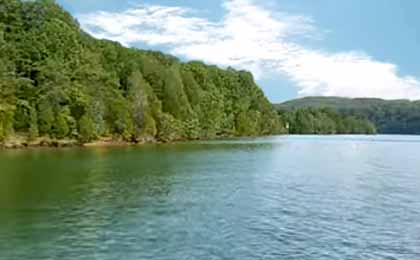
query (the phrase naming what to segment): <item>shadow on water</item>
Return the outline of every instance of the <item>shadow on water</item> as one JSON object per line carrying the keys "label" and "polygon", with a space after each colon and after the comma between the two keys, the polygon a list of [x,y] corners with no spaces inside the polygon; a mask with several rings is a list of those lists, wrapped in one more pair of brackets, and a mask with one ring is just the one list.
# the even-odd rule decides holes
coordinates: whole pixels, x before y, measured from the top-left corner
{"label": "shadow on water", "polygon": [[[147,145],[136,147],[128,147],[55,150],[51,149],[4,151],[0,157],[0,240],[6,241],[0,244],[0,252],[9,252],[11,258],[31,255],[36,258],[43,259],[51,256],[69,259],[72,254],[85,255],[92,255],[104,241],[112,244],[104,246],[103,250],[111,250],[113,241],[120,236],[128,250],[139,239],[138,234],[130,233],[130,228],[143,226],[156,230],[155,223],[149,219],[168,218],[196,205],[193,199],[183,197],[182,191],[173,191],[173,185],[187,189],[193,174],[199,173],[198,168],[209,171],[217,165],[222,165],[224,160],[233,154],[237,153],[250,155],[257,150],[270,150],[277,144],[247,140],[241,141],[194,142],[165,145]],[[157,235],[153,233],[141,235],[147,241],[155,244]],[[172,203],[180,204],[174,207]]]}
{"label": "shadow on water", "polygon": [[[139,147],[102,148],[84,149],[69,149],[57,150],[49,149],[5,151],[0,155],[0,210],[32,210],[37,211],[54,209],[73,200],[82,199],[90,190],[97,190],[125,196],[123,190],[126,189],[132,191],[133,185],[137,185],[136,193],[169,193],[169,186],[165,182],[169,176],[175,174],[193,162],[192,158],[198,158],[211,154],[217,156],[218,153],[232,153],[236,152],[245,153],[266,149],[271,150],[280,143],[248,141],[244,142],[224,141],[217,141],[213,142],[197,142],[162,145],[146,145]],[[163,182],[158,185],[147,185],[152,179]],[[161,191],[152,190],[151,186],[160,187]]]}
{"label": "shadow on water", "polygon": [[[115,221],[129,223],[130,216],[137,216],[136,212],[151,198],[165,197],[170,195],[170,176],[175,173],[182,165],[174,166],[173,162],[176,158],[165,152],[159,152],[160,149],[152,147],[145,149],[122,148],[112,149],[96,149],[82,150],[78,149],[60,150],[14,151],[3,153],[0,160],[0,240],[5,241],[1,243],[0,248],[1,252],[20,252],[24,255],[34,254],[40,258],[49,256],[50,252],[39,243],[47,241],[56,241],[65,240],[69,245],[80,246],[81,250],[85,247],[91,250],[96,247],[92,243],[103,237],[105,232],[115,225]],[[87,243],[81,246],[78,241]],[[6,235],[2,239],[1,234]]]}

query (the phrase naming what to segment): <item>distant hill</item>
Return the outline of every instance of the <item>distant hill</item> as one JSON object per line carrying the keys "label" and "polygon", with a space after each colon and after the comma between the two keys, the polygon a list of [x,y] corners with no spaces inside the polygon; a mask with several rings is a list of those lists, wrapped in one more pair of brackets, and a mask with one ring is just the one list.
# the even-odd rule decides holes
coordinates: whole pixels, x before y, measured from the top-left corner
{"label": "distant hill", "polygon": [[386,100],[374,98],[356,98],[354,99],[338,97],[307,97],[289,101],[275,105],[279,112],[284,112],[304,108],[330,108],[345,116],[353,116],[365,118],[374,123],[377,129],[378,133],[385,134],[420,134],[420,101],[398,100]]}

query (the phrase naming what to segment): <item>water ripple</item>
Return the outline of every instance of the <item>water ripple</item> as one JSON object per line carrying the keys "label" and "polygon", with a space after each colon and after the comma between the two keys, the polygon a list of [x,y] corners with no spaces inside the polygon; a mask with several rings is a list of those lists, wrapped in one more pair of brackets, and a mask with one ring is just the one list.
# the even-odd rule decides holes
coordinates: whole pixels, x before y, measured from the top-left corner
{"label": "water ripple", "polygon": [[210,259],[248,260],[261,259],[297,259],[301,260],[358,259],[384,260],[389,259],[420,259],[420,173],[420,138],[391,136],[364,137],[347,136],[311,137],[271,137],[259,139],[226,140],[133,148],[115,148],[104,150],[68,150],[58,155],[51,151],[39,152],[36,157],[24,153],[0,154],[0,260],[19,259],[82,259],[141,259],[163,260]]}

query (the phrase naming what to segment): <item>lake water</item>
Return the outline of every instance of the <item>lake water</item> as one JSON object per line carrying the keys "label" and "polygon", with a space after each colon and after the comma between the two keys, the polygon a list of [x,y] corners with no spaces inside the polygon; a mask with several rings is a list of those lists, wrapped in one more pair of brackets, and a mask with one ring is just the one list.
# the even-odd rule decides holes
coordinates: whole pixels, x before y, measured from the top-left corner
{"label": "lake water", "polygon": [[167,145],[148,145],[137,147],[51,150],[0,151],[0,259],[11,260],[17,259],[104,260],[144,260],[225,259],[229,260],[268,259],[317,259],[367,259],[420,259],[420,137],[382,136],[283,137],[201,142]]}

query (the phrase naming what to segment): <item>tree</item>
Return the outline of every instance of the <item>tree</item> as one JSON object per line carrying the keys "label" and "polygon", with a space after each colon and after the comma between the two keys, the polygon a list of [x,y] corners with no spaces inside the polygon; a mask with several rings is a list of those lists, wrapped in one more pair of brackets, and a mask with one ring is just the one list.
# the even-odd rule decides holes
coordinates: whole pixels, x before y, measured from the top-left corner
{"label": "tree", "polygon": [[13,118],[14,114],[13,111],[13,107],[10,106],[0,105],[0,141],[4,141],[13,131]]}
{"label": "tree", "polygon": [[371,122],[365,119],[352,116],[342,116],[332,109],[326,108],[303,108],[285,112],[280,112],[282,118],[289,127],[289,132],[293,134],[372,134],[376,133],[376,128]]}
{"label": "tree", "polygon": [[51,131],[54,120],[54,113],[52,108],[49,103],[45,100],[41,100],[39,104],[38,105],[38,126],[40,133],[44,135],[48,135],[51,134]]}
{"label": "tree", "polygon": [[66,115],[63,113],[59,113],[56,117],[55,122],[52,128],[52,130],[53,136],[59,139],[61,139],[65,137],[69,134],[70,130],[68,123],[66,119],[67,119]]}
{"label": "tree", "polygon": [[52,0],[25,1],[13,0],[0,0],[0,81],[1,131],[2,139],[15,132],[26,136],[30,139],[47,136],[60,139],[67,138],[78,138],[82,143],[106,136],[110,136],[130,141],[138,141],[155,138],[164,141],[188,139],[214,138],[220,136],[265,135],[278,133],[281,128],[281,123],[273,107],[256,84],[251,73],[232,69],[223,69],[196,61],[185,63],[175,57],[158,52],[125,48],[118,43],[105,40],[97,40],[81,30],[75,19]]}
{"label": "tree", "polygon": [[95,125],[93,121],[88,115],[83,115],[79,121],[79,140],[83,143],[89,142],[93,140],[97,137]]}

